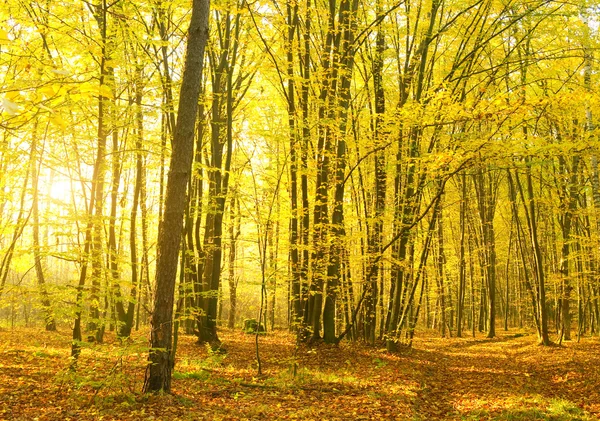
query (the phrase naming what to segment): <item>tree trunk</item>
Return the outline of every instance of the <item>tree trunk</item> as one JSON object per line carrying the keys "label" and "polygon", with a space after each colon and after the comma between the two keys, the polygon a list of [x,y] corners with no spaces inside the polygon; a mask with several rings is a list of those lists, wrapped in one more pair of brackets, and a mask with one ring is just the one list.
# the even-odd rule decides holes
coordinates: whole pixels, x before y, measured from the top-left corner
{"label": "tree trunk", "polygon": [[[117,301],[116,305],[120,323],[118,334],[121,337],[129,337],[133,327],[135,303],[137,296],[137,292],[140,286],[142,272],[140,262],[138,259],[137,230],[137,221],[138,211],[145,182],[143,163],[143,119],[142,100],[143,96],[142,87],[142,70],[138,67],[136,70],[136,83],[135,101],[136,105],[135,118],[136,123],[135,146],[135,160],[136,164],[133,197],[133,201],[130,219],[130,237],[131,285],[129,295],[126,301],[122,299]],[[117,284],[116,287],[120,294],[120,288]],[[128,305],[125,307],[125,301]]]}
{"label": "tree trunk", "polygon": [[192,10],[178,112],[172,144],[172,153],[166,189],[165,207],[157,244],[158,251],[156,275],[156,290],[151,325],[151,346],[144,384],[144,392],[171,391],[171,373],[175,358],[171,353],[171,345],[174,296],[178,257],[183,225],[183,217],[187,201],[187,186],[189,182],[193,156],[194,138],[197,109],[204,58],[204,51],[208,34],[209,0],[193,0]]}
{"label": "tree trunk", "polygon": [[447,336],[446,327],[447,329],[446,311],[445,277],[445,271],[446,261],[444,245],[444,240],[443,217],[441,210],[437,212],[436,231],[438,243],[437,242],[438,248],[436,267],[437,271],[437,276],[438,296],[440,304],[440,329],[442,338]]}
{"label": "tree trunk", "polygon": [[571,164],[570,169],[567,163],[565,157],[559,157],[559,167],[560,173],[565,179],[561,188],[564,190],[562,196],[566,202],[562,204],[563,214],[559,219],[562,232],[562,242],[560,263],[561,283],[561,295],[559,300],[561,309],[561,327],[559,335],[559,342],[571,339],[571,323],[570,296],[573,289],[570,278],[571,275],[569,267],[572,243],[572,227],[577,205],[578,183],[577,176],[579,161],[579,157],[576,155],[571,158]]}
{"label": "tree trunk", "polygon": [[495,319],[496,313],[495,309],[496,289],[496,257],[495,242],[494,217],[496,204],[495,185],[495,180],[489,168],[484,171],[481,167],[474,177],[482,235],[482,249],[483,272],[487,297],[486,296],[488,323],[488,332],[487,337],[491,338],[495,337]]}
{"label": "tree trunk", "polygon": [[[525,275],[526,287],[532,291],[532,300],[535,300],[535,312],[539,321],[538,335],[541,344],[547,347],[551,343],[549,338],[546,302],[545,273],[542,258],[542,252],[538,236],[538,217],[537,213],[531,171],[531,169],[527,164],[526,169],[526,183],[527,199],[525,196],[517,172],[516,175],[516,183],[524,208],[531,243],[534,265],[534,272],[537,283],[537,288],[535,292],[529,285],[527,273],[527,267],[524,253],[521,249],[523,268]],[[509,183],[512,183],[511,178],[509,173]],[[525,163],[528,164],[528,159]]]}
{"label": "tree trunk", "polygon": [[462,337],[464,307],[466,284],[466,263],[465,252],[466,230],[467,189],[466,180],[466,173],[463,172],[460,176],[459,187],[460,185],[461,194],[459,216],[460,231],[459,238],[459,280],[457,298],[457,337]]}
{"label": "tree trunk", "polygon": [[[32,189],[32,207],[33,225],[32,229],[33,239],[33,249],[35,269],[39,287],[46,331],[56,331],[56,326],[51,303],[46,284],[43,262],[43,257],[41,253],[41,248],[39,230],[40,221],[39,216],[39,197],[38,184],[40,175],[37,166],[37,133],[38,121],[36,120],[34,124],[34,128],[32,136],[31,155],[31,160],[30,165],[31,169]],[[43,152],[40,156],[40,166],[42,161],[41,158]]]}
{"label": "tree trunk", "polygon": [[288,28],[286,40],[287,88],[287,105],[290,142],[290,199],[291,203],[290,228],[290,289],[291,293],[290,300],[290,326],[292,330],[298,329],[302,316],[301,277],[299,244],[300,240],[299,229],[299,222],[300,210],[298,204],[298,155],[300,148],[297,124],[298,118],[296,104],[294,64],[294,38],[299,21],[298,16],[298,3],[287,0],[286,5],[286,16]]}
{"label": "tree trunk", "polygon": [[[375,210],[375,219],[368,246],[369,250],[369,259],[373,260],[380,254],[383,244],[383,221],[385,208],[387,179],[385,150],[381,150],[376,153],[374,160]],[[385,133],[383,126],[383,120],[385,112],[385,93],[383,85],[383,55],[385,48],[385,36],[380,22],[377,27],[376,46],[376,51],[373,63],[374,115],[374,126],[373,135],[376,146],[383,145]],[[366,286],[369,290],[365,305],[365,333],[366,339],[371,345],[375,344],[377,322],[376,318],[377,302],[383,298],[383,290],[378,283],[378,277],[382,278],[380,284],[383,285],[383,276],[382,265],[379,258],[377,264],[368,271],[373,274],[371,278],[366,280]],[[382,9],[381,2],[377,0],[377,17],[381,19]]]}
{"label": "tree trunk", "polygon": [[237,240],[241,233],[240,223],[241,213],[239,207],[239,200],[236,200],[235,194],[232,194],[230,201],[230,206],[229,210],[230,214],[229,229],[230,246],[229,253],[228,277],[230,300],[230,307],[228,319],[228,328],[232,329],[235,327],[235,323],[237,307],[237,280],[235,276],[235,270],[237,246]]}

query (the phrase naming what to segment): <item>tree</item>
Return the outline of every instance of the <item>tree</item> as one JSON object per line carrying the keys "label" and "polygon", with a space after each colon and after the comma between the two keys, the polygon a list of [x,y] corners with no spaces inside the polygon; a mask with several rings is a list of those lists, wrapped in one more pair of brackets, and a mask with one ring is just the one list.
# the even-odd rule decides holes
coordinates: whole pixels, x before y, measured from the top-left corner
{"label": "tree", "polygon": [[204,61],[204,51],[208,35],[208,26],[209,4],[208,0],[194,0],[188,35],[185,63],[176,123],[172,143],[172,150],[165,199],[165,208],[158,238],[158,255],[156,275],[156,291],[151,323],[151,347],[149,353],[149,363],[144,384],[144,392],[170,392],[172,368],[174,364],[174,356],[171,352],[171,346],[174,296],[178,257],[183,226],[183,217],[187,201],[187,186],[190,179],[198,101],[200,90],[200,83]]}
{"label": "tree", "polygon": [[[245,67],[252,63],[251,56],[245,49],[243,37],[247,30],[243,8],[235,3],[230,3],[224,11],[219,10],[215,11],[215,23],[217,36],[213,37],[209,53],[211,76],[211,96],[210,119],[207,145],[198,145],[197,150],[198,165],[205,166],[208,184],[205,215],[203,244],[200,244],[198,238],[192,252],[201,263],[198,267],[197,283],[195,293],[197,298],[196,311],[196,332],[199,343],[209,343],[216,348],[220,343],[217,331],[219,292],[221,288],[221,270],[223,251],[224,215],[229,194],[234,152],[234,114],[250,85],[255,72]],[[197,200],[202,200],[202,188],[196,189]],[[196,224],[200,224],[202,214],[197,213]],[[200,185],[206,181],[199,177],[197,181]],[[202,229],[197,225],[196,230]]]}

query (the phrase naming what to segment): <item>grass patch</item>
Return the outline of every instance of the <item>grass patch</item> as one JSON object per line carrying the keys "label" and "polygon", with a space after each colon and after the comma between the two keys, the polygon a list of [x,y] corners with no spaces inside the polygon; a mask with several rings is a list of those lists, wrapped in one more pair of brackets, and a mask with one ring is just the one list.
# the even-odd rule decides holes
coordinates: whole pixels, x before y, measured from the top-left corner
{"label": "grass patch", "polygon": [[191,379],[205,381],[210,378],[210,373],[201,369],[200,371],[184,372],[174,371],[172,375],[173,379],[178,380],[184,380]]}

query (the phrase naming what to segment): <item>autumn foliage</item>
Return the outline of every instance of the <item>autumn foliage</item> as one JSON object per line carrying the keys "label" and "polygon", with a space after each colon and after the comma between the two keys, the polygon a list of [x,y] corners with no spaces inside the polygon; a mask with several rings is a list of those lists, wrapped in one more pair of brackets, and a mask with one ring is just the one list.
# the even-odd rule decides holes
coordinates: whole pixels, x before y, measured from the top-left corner
{"label": "autumn foliage", "polygon": [[3,419],[505,419],[590,420],[598,416],[598,337],[600,330],[600,87],[599,0],[131,0],[41,1],[5,0],[0,11],[0,393]]}

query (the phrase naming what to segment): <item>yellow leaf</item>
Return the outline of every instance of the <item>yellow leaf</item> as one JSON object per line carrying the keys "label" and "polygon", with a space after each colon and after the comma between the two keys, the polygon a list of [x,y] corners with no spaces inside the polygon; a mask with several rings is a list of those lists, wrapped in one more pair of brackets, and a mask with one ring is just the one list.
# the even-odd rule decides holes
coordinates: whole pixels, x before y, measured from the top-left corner
{"label": "yellow leaf", "polygon": [[52,97],[56,94],[56,91],[52,85],[48,85],[39,89],[39,92],[45,95],[47,98]]}
{"label": "yellow leaf", "polygon": [[16,101],[24,99],[23,98],[20,91],[16,90],[14,90],[6,93],[6,98],[12,101]]}
{"label": "yellow leaf", "polygon": [[67,126],[65,121],[64,121],[60,115],[60,114],[57,113],[51,117],[50,121],[55,124],[59,126],[64,130]]}
{"label": "yellow leaf", "polygon": [[99,91],[98,90],[96,86],[89,83],[84,83],[79,86],[80,93],[96,93]]}
{"label": "yellow leaf", "polygon": [[114,98],[113,93],[111,89],[108,85],[101,85],[99,91],[100,95],[104,96],[104,97],[113,99]]}
{"label": "yellow leaf", "polygon": [[0,29],[0,45],[6,45],[10,43],[11,41],[8,36],[8,32],[3,29]]}
{"label": "yellow leaf", "polygon": [[51,71],[56,74],[58,75],[65,76],[69,76],[70,74],[67,70],[57,69],[52,69]]}
{"label": "yellow leaf", "polygon": [[13,102],[6,97],[5,96],[2,100],[2,105],[5,111],[10,115],[16,115],[19,110],[19,105]]}
{"label": "yellow leaf", "polygon": [[84,83],[79,86],[79,93],[80,93],[82,97],[90,98],[95,95],[98,95],[98,87],[99,86],[88,83]]}

